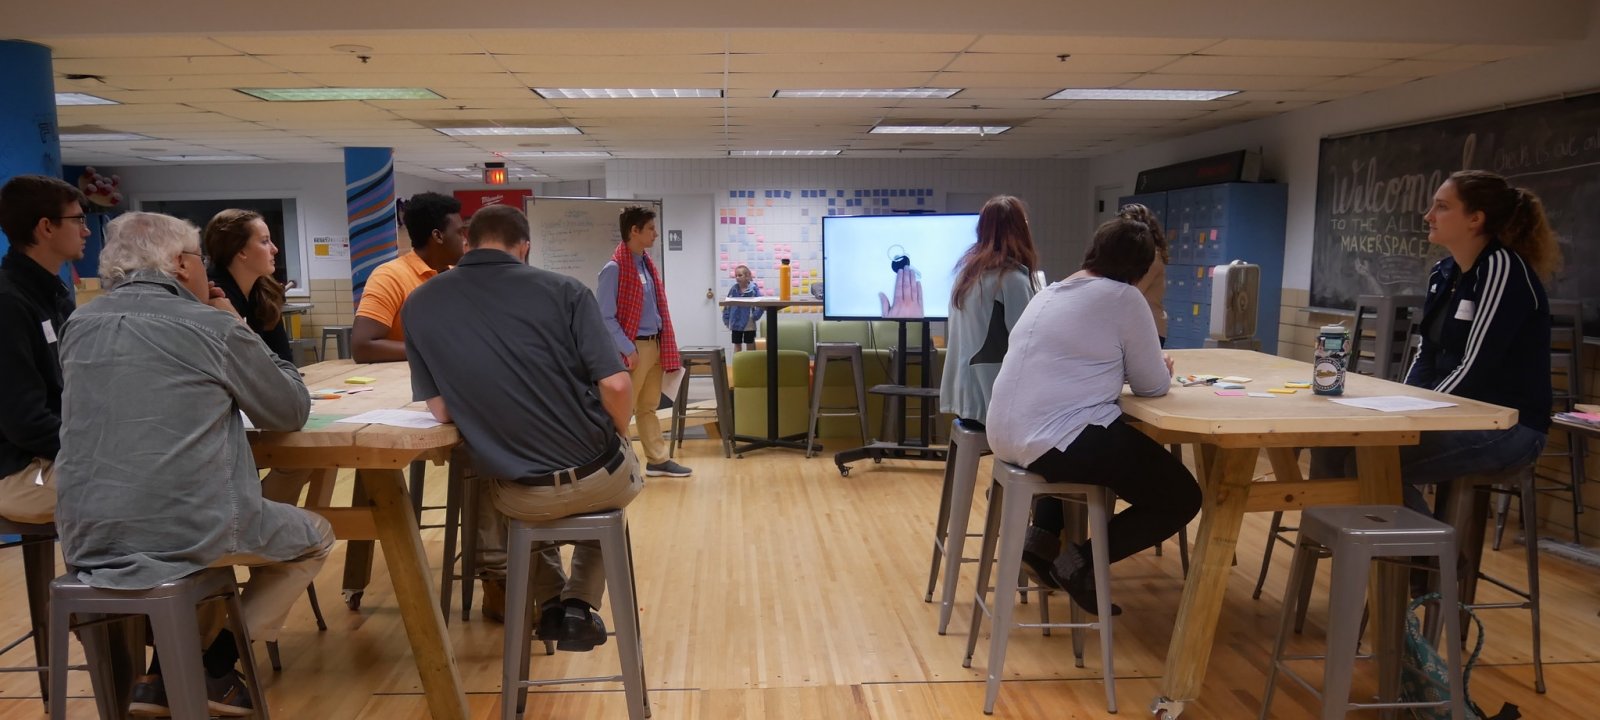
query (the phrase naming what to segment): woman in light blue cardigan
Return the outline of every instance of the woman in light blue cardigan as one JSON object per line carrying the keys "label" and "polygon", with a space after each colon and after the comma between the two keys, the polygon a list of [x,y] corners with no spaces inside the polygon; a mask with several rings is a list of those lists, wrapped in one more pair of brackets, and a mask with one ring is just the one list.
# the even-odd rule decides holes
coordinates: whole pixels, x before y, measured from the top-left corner
{"label": "woman in light blue cardigan", "polygon": [[977,243],[959,260],[946,329],[947,357],[940,388],[940,412],[954,414],[964,427],[983,432],[992,388],[1007,350],[1010,331],[1038,289],[1031,272],[1039,266],[1024,203],[1016,197],[1003,195],[992,198],[982,207],[977,227]]}

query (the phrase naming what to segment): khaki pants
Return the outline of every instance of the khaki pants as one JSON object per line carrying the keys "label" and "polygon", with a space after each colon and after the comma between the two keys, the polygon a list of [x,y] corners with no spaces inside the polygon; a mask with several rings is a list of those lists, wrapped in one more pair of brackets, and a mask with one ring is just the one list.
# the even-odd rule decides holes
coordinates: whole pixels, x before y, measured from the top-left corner
{"label": "khaki pants", "polygon": [[273,469],[262,479],[262,495],[265,500],[296,506],[301,505],[301,495],[315,470],[306,469],[290,470]]}
{"label": "khaki pants", "polygon": [[56,491],[54,481],[54,465],[51,460],[36,459],[18,472],[0,479],[0,516],[13,522],[27,524],[46,524],[53,523],[56,505]]}
{"label": "khaki pants", "polygon": [[[631,503],[644,486],[644,476],[630,444],[623,442],[624,461],[612,472],[601,470],[574,483],[548,487],[528,486],[505,480],[484,480],[485,499],[479,505],[480,574],[492,577],[504,577],[506,561],[507,516],[532,522],[552,520],[585,513],[619,509]],[[570,579],[563,571],[557,543],[546,543],[535,546],[530,602],[543,602],[556,597],[581,600],[595,608],[600,607],[605,579],[601,553],[597,542],[577,542],[574,547]]]}
{"label": "khaki pants", "polygon": [[662,435],[660,424],[656,414],[659,409],[663,371],[660,361],[660,345],[658,340],[640,340],[635,343],[637,354],[637,360],[630,374],[635,394],[635,421],[647,464],[665,463],[668,459],[668,446]]}
{"label": "khaki pants", "polygon": [[[324,517],[308,511],[300,510],[308,515],[319,531],[319,541],[298,558],[284,562],[249,554],[230,554],[219,558],[211,567],[247,566],[250,570],[250,578],[240,587],[243,620],[252,641],[267,642],[275,641],[294,603],[302,596],[324,563],[335,539],[331,526]],[[224,626],[226,606],[221,603],[212,603],[201,613],[200,622],[206,646]]]}

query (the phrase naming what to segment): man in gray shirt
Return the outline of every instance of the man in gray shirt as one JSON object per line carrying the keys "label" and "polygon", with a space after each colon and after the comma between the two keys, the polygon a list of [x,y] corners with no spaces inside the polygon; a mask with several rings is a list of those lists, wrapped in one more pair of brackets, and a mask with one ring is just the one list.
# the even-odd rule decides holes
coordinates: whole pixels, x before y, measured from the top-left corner
{"label": "man in gray shirt", "polygon": [[[594,296],[576,279],[526,265],[530,228],[521,211],[493,205],[475,213],[468,228],[468,251],[450,273],[442,274],[414,292],[402,311],[414,395],[442,422],[456,422],[493,503],[480,503],[480,545],[485,547],[485,612],[490,615],[496,593],[504,602],[505,516],[538,521],[625,507],[643,488],[643,477],[630,444],[623,438],[633,409],[632,382],[607,332]],[[586,651],[605,642],[605,628],[597,613],[605,583],[598,544],[579,543],[574,551],[571,578],[565,578],[556,546],[538,548],[533,573],[533,599],[541,603],[537,637],[567,651]]]}
{"label": "man in gray shirt", "polygon": [[[99,270],[108,291],[73,314],[60,338],[64,379],[61,443],[56,474],[60,541],[66,562],[90,586],[113,589],[149,589],[213,566],[245,565],[253,567],[242,593],[244,620],[254,641],[274,641],[291,607],[320,568],[334,540],[330,524],[320,516],[286,504],[265,501],[240,412],[265,431],[299,431],[309,414],[310,399],[297,369],[271,352],[206,276],[197,229],[180,219],[135,211],[110,222]],[[212,713],[230,716],[250,713],[249,699],[234,665],[237,659],[232,636],[222,630],[204,657]],[[131,714],[156,717],[167,710],[156,660],[134,688]],[[220,618],[208,617],[201,630],[210,637],[220,626]]]}

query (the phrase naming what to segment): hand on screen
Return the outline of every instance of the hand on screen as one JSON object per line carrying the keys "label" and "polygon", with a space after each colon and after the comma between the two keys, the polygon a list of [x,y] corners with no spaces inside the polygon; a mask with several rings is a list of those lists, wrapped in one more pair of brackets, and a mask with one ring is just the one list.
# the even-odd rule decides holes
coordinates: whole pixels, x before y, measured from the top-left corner
{"label": "hand on screen", "polygon": [[893,302],[881,292],[879,294],[883,318],[901,318],[920,319],[925,317],[923,305],[922,286],[913,267],[906,266],[896,272],[896,278]]}

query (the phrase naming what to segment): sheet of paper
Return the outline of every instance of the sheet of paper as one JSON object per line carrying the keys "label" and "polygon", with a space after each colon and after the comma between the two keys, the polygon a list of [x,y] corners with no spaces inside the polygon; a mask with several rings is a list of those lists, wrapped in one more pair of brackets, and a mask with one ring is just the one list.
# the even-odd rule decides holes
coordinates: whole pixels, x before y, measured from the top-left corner
{"label": "sheet of paper", "polygon": [[1456,404],[1447,402],[1430,400],[1406,396],[1378,396],[1363,398],[1346,398],[1336,399],[1332,402],[1349,406],[1386,412],[1407,412],[1429,410],[1456,406]]}
{"label": "sheet of paper", "polygon": [[419,411],[384,409],[371,411],[338,419],[333,422],[339,423],[362,424],[378,424],[404,428],[423,429],[437,427],[442,424],[435,420],[430,413]]}
{"label": "sheet of paper", "polygon": [[240,409],[239,415],[246,430],[252,430],[256,429],[249,417]]}
{"label": "sheet of paper", "polygon": [[1278,396],[1268,392],[1250,392],[1246,394],[1250,397],[1257,398],[1273,399]]}
{"label": "sheet of paper", "polygon": [[675,401],[678,395],[679,389],[686,376],[686,371],[682,368],[664,375],[661,382],[661,393],[670,401]]}

